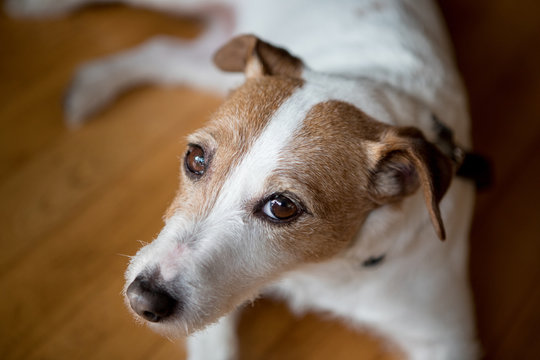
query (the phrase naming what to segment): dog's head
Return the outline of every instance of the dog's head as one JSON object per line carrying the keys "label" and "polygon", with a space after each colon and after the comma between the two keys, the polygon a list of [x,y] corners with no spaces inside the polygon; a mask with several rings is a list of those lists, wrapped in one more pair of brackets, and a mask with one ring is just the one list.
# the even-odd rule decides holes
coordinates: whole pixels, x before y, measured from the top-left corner
{"label": "dog's head", "polygon": [[[230,71],[244,71],[246,82],[232,93],[207,126],[189,137],[189,144],[181,165],[182,187],[166,214],[165,226],[156,239],[137,253],[126,272],[126,299],[133,310],[157,330],[173,335],[200,329],[256,295],[262,286],[276,279],[283,273],[304,264],[323,261],[341,252],[351,244],[369,213],[377,207],[397,202],[418,191],[422,191],[435,232],[441,239],[445,237],[438,204],[450,183],[452,163],[415,129],[391,126],[378,121],[351,104],[338,99],[347,98],[348,93],[361,91],[342,81],[323,76],[318,80],[309,79],[301,61],[283,50],[272,46],[252,36],[242,36],[234,39],[217,52],[215,62],[220,68]],[[369,101],[377,104],[377,97],[366,93]]]}

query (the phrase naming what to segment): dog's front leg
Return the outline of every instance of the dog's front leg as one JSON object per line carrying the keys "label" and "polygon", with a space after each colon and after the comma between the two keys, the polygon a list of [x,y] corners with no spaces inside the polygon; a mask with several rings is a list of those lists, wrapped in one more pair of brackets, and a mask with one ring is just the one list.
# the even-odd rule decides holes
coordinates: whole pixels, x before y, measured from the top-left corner
{"label": "dog's front leg", "polygon": [[113,0],[5,0],[5,4],[4,7],[6,12],[13,17],[54,17],[73,11],[75,9],[88,4],[97,3],[109,3],[116,2]]}
{"label": "dog's front leg", "polygon": [[189,360],[233,360],[238,358],[238,348],[236,330],[236,326],[239,310],[237,310],[223,317],[216,323],[190,336],[187,341],[188,357]]}
{"label": "dog's front leg", "polygon": [[218,6],[218,4],[225,4],[229,1],[193,0],[5,0],[4,7],[6,12],[14,17],[33,17],[37,18],[48,17],[56,17],[73,11],[86,5],[95,4],[121,3],[163,12],[192,15],[199,13],[203,10],[208,11],[210,10],[216,13],[222,13],[223,6]]}
{"label": "dog's front leg", "polygon": [[222,73],[215,68],[211,62],[211,55],[213,50],[221,44],[212,37],[205,37],[201,40],[191,42],[169,37],[158,37],[147,42],[140,46],[113,56],[107,57],[92,61],[81,66],[77,71],[66,97],[64,106],[68,124],[73,126],[77,125],[94,113],[100,110],[122,92],[134,86],[144,84],[175,84],[186,85],[224,95],[234,80],[234,75]]}

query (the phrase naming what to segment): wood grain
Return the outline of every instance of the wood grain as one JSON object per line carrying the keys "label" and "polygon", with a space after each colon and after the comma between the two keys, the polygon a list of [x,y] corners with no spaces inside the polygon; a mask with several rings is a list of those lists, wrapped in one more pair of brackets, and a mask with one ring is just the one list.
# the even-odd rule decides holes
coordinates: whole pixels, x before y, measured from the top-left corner
{"label": "wood grain", "polygon": [[[138,241],[151,241],[162,225],[161,217],[178,184],[178,158],[184,149],[183,140],[188,133],[199,127],[219,104],[219,99],[188,89],[140,88],[129,92],[80,130],[70,131],[63,125],[61,100],[76,66],[84,61],[134,46],[152,35],[165,34],[188,38],[198,35],[203,25],[193,19],[172,17],[119,6],[97,6],[82,10],[63,19],[41,20],[14,20],[0,14],[0,311],[0,359],[185,359],[184,345],[173,343],[136,324],[125,308],[120,292],[123,285],[122,275],[128,260],[123,254],[133,254],[140,245]],[[498,182],[490,191],[480,195],[472,235],[471,265],[480,334],[487,359],[540,359],[540,293],[538,289],[540,250],[540,79],[540,3],[535,1],[485,0],[444,0],[440,2],[454,41],[458,62],[470,92],[475,148],[493,158]],[[339,322],[312,313],[299,318],[292,316],[283,304],[261,300],[246,310],[239,327],[243,359],[398,359],[397,352],[372,334],[348,328]]]}

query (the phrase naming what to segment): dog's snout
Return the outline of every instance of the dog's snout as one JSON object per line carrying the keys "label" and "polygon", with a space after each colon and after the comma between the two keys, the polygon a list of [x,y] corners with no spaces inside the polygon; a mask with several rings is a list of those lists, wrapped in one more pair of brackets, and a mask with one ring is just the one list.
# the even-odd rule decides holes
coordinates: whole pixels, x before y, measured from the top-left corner
{"label": "dog's snout", "polygon": [[173,314],[178,305],[178,301],[164,289],[160,288],[152,281],[142,276],[138,276],[129,286],[126,293],[131,307],[138,315],[151,322],[160,322]]}

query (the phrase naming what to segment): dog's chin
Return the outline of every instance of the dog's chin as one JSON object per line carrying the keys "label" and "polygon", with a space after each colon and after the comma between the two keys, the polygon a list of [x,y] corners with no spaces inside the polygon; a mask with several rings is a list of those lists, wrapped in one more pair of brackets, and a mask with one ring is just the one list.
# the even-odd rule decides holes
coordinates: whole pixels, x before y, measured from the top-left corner
{"label": "dog's chin", "polygon": [[195,332],[205,327],[204,325],[195,327],[182,320],[179,316],[174,316],[169,319],[158,322],[151,322],[144,319],[132,311],[131,312],[136,322],[141,325],[146,326],[153,331],[158,334],[169,339],[173,340],[183,338],[190,335]]}
{"label": "dog's chin", "polygon": [[179,317],[175,317],[158,323],[154,323],[147,321],[136,315],[135,316],[137,322],[145,325],[158,334],[171,340],[175,340],[187,337],[212,325],[218,322],[218,321],[222,316],[217,317],[207,322],[203,322],[196,324],[192,324],[183,320]]}
{"label": "dog's chin", "polygon": [[191,329],[188,325],[181,321],[176,321],[172,319],[163,322],[155,323],[149,322],[144,320],[139,317],[138,322],[144,323],[153,331],[160,335],[169,339],[174,340],[186,337],[196,331],[196,330]]}

